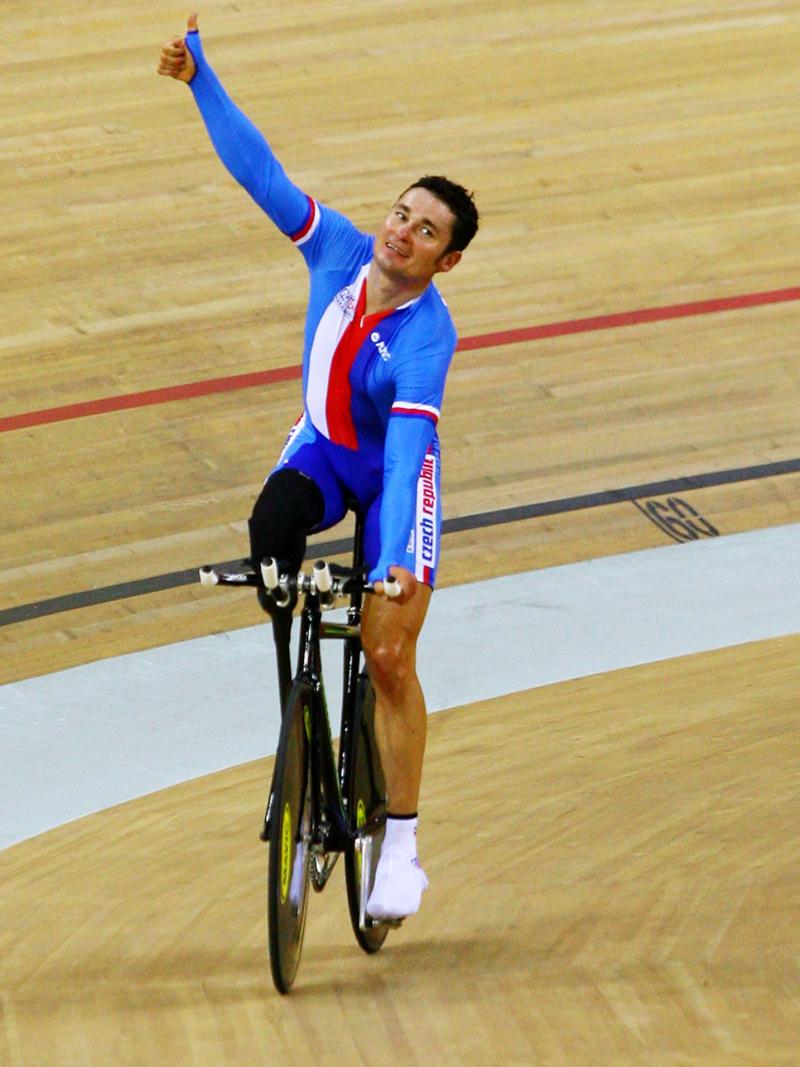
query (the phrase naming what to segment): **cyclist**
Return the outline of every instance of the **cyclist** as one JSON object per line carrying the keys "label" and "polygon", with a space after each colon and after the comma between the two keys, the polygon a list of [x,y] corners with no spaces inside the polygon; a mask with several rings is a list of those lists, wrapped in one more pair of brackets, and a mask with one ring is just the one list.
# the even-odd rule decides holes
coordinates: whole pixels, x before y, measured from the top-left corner
{"label": "cyclist", "polygon": [[[231,100],[204,56],[195,14],[191,14],[185,37],[174,37],[163,45],[157,72],[189,84],[213,144],[224,165],[277,226],[301,250],[311,275],[303,363],[304,408],[255,504],[249,521],[251,556],[255,567],[266,554],[286,561],[293,570],[301,567],[308,533],[329,528],[345,515],[347,497],[355,497],[365,516],[365,556],[377,596],[366,599],[362,623],[362,644],[376,695],[376,731],[387,784],[388,810],[385,841],[367,910],[374,919],[402,918],[417,912],[427,880],[417,858],[417,815],[427,723],[424,699],[416,671],[416,646],[435,581],[441,526],[439,445],[436,430],[447,373],[457,338],[449,312],[433,282],[433,275],[453,269],[478,228],[478,214],[471,192],[443,177],[426,176],[406,187],[372,236],[360,232],[349,220],[310,197],[288,179],[264,137]],[[399,582],[400,594],[391,600],[385,597],[384,580],[391,575]]]}

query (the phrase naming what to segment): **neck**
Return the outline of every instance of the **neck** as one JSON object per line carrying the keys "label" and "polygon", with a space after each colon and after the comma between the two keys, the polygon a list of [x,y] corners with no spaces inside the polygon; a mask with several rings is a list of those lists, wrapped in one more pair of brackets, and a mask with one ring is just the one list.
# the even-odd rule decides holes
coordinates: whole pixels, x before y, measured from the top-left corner
{"label": "neck", "polygon": [[367,275],[367,287],[366,314],[372,314],[393,309],[405,304],[421,295],[428,287],[430,279],[420,283],[417,279],[413,282],[387,275],[373,259],[370,265]]}

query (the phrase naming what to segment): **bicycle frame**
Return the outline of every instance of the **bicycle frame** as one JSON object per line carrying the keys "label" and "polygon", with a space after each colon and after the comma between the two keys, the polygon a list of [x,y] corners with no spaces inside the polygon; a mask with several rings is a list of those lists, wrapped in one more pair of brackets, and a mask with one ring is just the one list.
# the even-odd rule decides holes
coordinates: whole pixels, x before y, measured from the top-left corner
{"label": "bicycle frame", "polygon": [[[324,887],[339,855],[355,837],[349,826],[344,787],[353,745],[353,722],[361,655],[360,626],[363,594],[359,587],[351,593],[346,624],[322,620],[322,610],[318,596],[307,594],[301,613],[301,626],[296,676],[307,682],[313,694],[313,704],[306,726],[310,743],[311,807],[310,846],[313,860],[312,883],[318,891]],[[327,639],[344,640],[343,688],[338,762],[334,761],[332,732],[323,681],[320,642]],[[353,570],[362,567],[362,518],[356,511],[353,559]]]}

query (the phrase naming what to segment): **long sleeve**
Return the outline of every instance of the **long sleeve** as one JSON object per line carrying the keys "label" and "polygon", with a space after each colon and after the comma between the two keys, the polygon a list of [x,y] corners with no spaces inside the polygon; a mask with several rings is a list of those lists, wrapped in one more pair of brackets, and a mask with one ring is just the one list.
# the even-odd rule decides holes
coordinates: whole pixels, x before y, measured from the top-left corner
{"label": "long sleeve", "polygon": [[384,455],[384,475],[380,514],[380,556],[369,576],[372,581],[386,579],[390,566],[404,562],[409,535],[414,523],[419,477],[425,455],[434,438],[435,424],[425,417],[408,417],[394,415],[389,419]]}
{"label": "long sleeve", "polygon": [[186,38],[186,43],[195,61],[197,70],[190,87],[215,149],[225,167],[284,234],[294,237],[302,232],[314,210],[314,204],[305,193],[289,180],[262,133],[233,102],[205,58],[199,33],[191,31]]}
{"label": "long sleeve", "polygon": [[420,488],[420,475],[429,449],[434,442],[448,370],[456,342],[456,337],[452,322],[446,313],[441,314],[432,338],[428,332],[432,322],[426,317],[418,326],[411,329],[407,344],[401,352],[396,348],[390,364],[395,392],[386,429],[383,459],[383,486],[379,517],[380,557],[370,575],[371,580],[385,579],[390,566],[404,562],[411,531],[414,527],[419,502],[424,512],[427,505],[425,487]]}

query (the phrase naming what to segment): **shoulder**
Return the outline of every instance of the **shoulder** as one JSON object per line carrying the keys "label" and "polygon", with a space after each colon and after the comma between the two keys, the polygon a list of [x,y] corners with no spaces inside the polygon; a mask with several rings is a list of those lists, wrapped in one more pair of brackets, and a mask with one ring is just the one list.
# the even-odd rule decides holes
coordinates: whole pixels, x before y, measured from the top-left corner
{"label": "shoulder", "polygon": [[435,285],[432,282],[411,309],[402,332],[412,339],[416,348],[439,352],[449,361],[455,349],[457,341],[457,331],[448,307]]}
{"label": "shoulder", "polygon": [[310,198],[310,210],[308,219],[302,231],[292,238],[311,265],[327,266],[351,266],[356,263],[361,263],[372,254],[372,238],[358,229],[349,218],[324,204]]}

